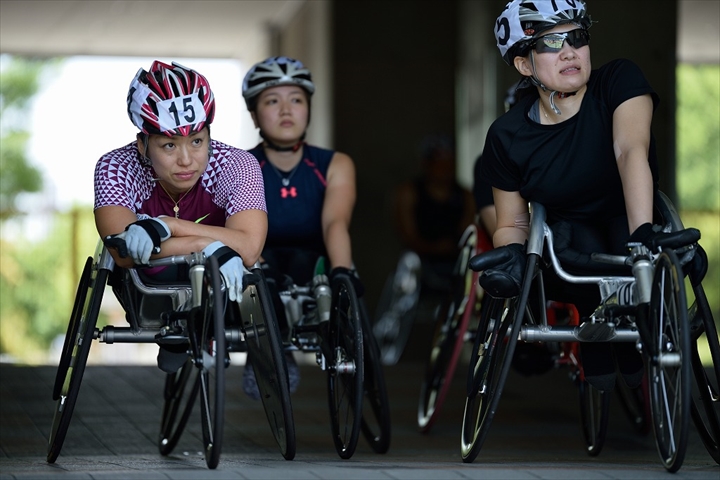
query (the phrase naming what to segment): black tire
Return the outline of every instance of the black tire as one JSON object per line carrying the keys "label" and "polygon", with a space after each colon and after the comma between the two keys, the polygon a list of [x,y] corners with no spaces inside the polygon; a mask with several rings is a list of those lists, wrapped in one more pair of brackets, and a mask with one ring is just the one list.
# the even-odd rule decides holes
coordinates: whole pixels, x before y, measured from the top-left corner
{"label": "black tire", "polygon": [[476,227],[473,225],[468,227],[463,235],[460,251],[453,272],[452,287],[443,300],[437,312],[435,329],[420,391],[418,407],[418,427],[421,432],[427,433],[437,419],[449,390],[455,373],[456,367],[465,343],[465,334],[471,319],[476,313],[479,274],[468,268],[469,259],[478,253],[478,232]]}
{"label": "black tire", "polygon": [[507,301],[486,296],[483,302],[487,302],[482,311],[469,365],[466,403],[464,411],[461,438],[461,453],[463,462],[468,463],[473,462],[480,450],[490,429],[511,364],[522,318],[517,309],[517,298]]}
{"label": "black tire", "polygon": [[326,336],[322,339],[323,345],[322,349],[327,363],[328,395],[332,436],[338,455],[344,459],[351,458],[355,451],[361,429],[364,373],[363,337],[360,306],[351,281],[347,275],[337,275],[332,282],[332,302],[331,313]]}
{"label": "black tire", "polygon": [[648,321],[651,334],[652,348],[647,349],[652,355],[648,362],[648,375],[653,427],[658,452],[664,467],[671,472],[677,471],[681,466],[686,453],[690,413],[691,370],[690,328],[687,316],[688,312],[682,271],[676,256],[673,251],[664,251],[659,256],[656,262],[652,287]]}
{"label": "black tire", "polygon": [[202,289],[201,306],[193,310],[194,324],[190,330],[197,329],[198,335],[193,349],[195,356],[194,362],[199,367],[202,433],[205,458],[208,468],[213,469],[218,465],[221,451],[224,427],[224,409],[225,369],[228,363],[228,357],[225,344],[224,321],[225,294],[221,290],[221,276],[216,258],[211,256],[206,260]]}
{"label": "black tire", "polygon": [[363,336],[364,380],[363,385],[364,389],[363,410],[361,424],[361,431],[375,453],[384,454],[389,450],[391,438],[391,428],[390,407],[379,347],[371,329],[370,321],[365,304],[361,299]]}
{"label": "black tire", "polygon": [[273,435],[278,444],[282,456],[287,460],[292,460],[296,453],[296,440],[293,414],[288,379],[287,366],[282,344],[280,332],[267,285],[260,269],[254,269],[253,274],[245,276],[247,286],[240,307],[248,354],[255,376],[265,412]]}
{"label": "black tire", "polygon": [[454,292],[450,293],[439,308],[429,356],[420,390],[417,421],[419,430],[423,433],[427,433],[435,422],[440,412],[449,391],[459,358],[465,342],[465,335],[471,318],[474,312],[476,300],[477,272],[469,270],[459,280],[458,285]]}
{"label": "black tire", "polygon": [[610,400],[611,396],[610,392],[599,391],[593,387],[584,380],[579,382],[579,390],[581,421],[583,433],[585,440],[587,453],[591,456],[597,456],[601,451],[605,442],[608,427]]}
{"label": "black tire", "polygon": [[158,446],[161,454],[165,456],[170,454],[177,444],[186,426],[193,409],[200,387],[200,369],[195,367],[189,356],[187,362],[175,373],[166,375],[164,394],[164,405],[161,420],[161,428]]}
{"label": "black tire", "polygon": [[70,318],[52,396],[56,401],[56,405],[48,444],[47,463],[54,463],[60,453],[73,413],[93,339],[96,325],[109,272],[106,268],[98,269],[98,263],[88,258],[81,276],[72,313]]}
{"label": "black tire", "polygon": [[401,257],[396,268],[386,279],[376,310],[376,318],[371,330],[379,346],[381,360],[384,365],[395,365],[401,357],[410,337],[418,306],[421,287],[420,266],[420,259],[413,252],[407,252]]}
{"label": "black tire", "polygon": [[[693,329],[692,334],[692,367],[694,375],[694,381],[692,385],[692,400],[691,415],[699,435],[708,452],[716,463],[720,464],[720,375],[718,371],[720,367],[720,348],[717,329],[702,285],[698,284],[694,287],[695,301],[689,310],[690,323]],[[698,341],[702,339],[706,340],[712,363],[711,368],[706,368],[703,364],[698,351]]]}

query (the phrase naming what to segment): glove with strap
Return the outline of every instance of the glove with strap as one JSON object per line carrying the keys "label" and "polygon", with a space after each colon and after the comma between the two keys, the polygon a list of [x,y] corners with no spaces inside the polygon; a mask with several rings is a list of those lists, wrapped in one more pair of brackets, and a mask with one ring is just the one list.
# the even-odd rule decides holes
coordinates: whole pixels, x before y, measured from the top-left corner
{"label": "glove with strap", "polygon": [[242,259],[238,253],[218,240],[205,247],[202,251],[206,258],[213,257],[217,258],[220,272],[224,280],[227,293],[230,300],[240,302],[242,301],[243,281],[245,270]]}
{"label": "glove with strap", "polygon": [[364,286],[357,275],[356,271],[349,269],[345,267],[336,267],[331,270],[329,277],[329,280],[332,285],[334,279],[337,275],[342,274],[347,275],[354,287],[357,298],[359,298],[363,296],[365,290]]}
{"label": "glove with strap", "polygon": [[641,225],[632,233],[628,239],[627,243],[628,247],[632,244],[641,244],[653,251],[657,249],[655,242],[657,239],[663,236],[662,227],[654,225],[648,222]]}
{"label": "glove with strap", "polygon": [[120,257],[124,258],[130,256],[133,260],[135,264],[144,265],[148,263],[151,255],[159,253],[161,243],[171,237],[171,233],[169,228],[166,223],[158,217],[140,220],[131,224],[126,227],[125,231],[113,237],[124,240],[124,246],[122,242],[116,242],[114,246],[117,246]]}
{"label": "glove with strap", "polygon": [[511,298],[519,295],[521,289],[526,263],[526,259],[525,246],[518,243],[513,243],[495,249],[503,249],[508,253],[509,259],[502,263],[491,268],[484,270],[480,276],[479,281],[480,286],[491,296],[497,298]]}

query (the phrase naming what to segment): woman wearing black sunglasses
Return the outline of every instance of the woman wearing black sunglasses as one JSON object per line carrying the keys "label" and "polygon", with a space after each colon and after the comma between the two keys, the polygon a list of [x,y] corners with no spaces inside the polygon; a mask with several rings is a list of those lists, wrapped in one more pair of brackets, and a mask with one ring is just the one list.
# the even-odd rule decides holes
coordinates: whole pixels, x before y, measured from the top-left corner
{"label": "woman wearing black sunglasses", "polygon": [[[520,285],[524,255],[524,246],[528,230],[528,201],[536,201],[546,207],[549,223],[555,233],[556,247],[566,244],[557,254],[562,259],[571,252],[624,253],[629,238],[639,241],[651,233],[653,195],[657,185],[655,148],[650,129],[652,116],[659,99],[637,66],[628,60],[615,60],[593,71],[591,66],[588,30],[592,24],[584,2],[577,0],[514,0],[508,4],[495,23],[497,45],[506,63],[514,66],[523,77],[523,89],[514,107],[495,121],[489,130],[482,156],[481,175],[491,183],[497,212],[497,229],[493,239],[494,245],[512,251],[517,262],[498,272]],[[642,379],[642,360],[633,343],[598,343],[582,343],[581,354],[587,380],[599,390],[611,391],[615,384],[614,356],[625,383],[636,387]],[[562,283],[550,271],[545,280],[547,298],[576,304],[582,317],[589,317],[600,301],[597,286]],[[570,272],[589,274],[587,270],[567,268]]]}

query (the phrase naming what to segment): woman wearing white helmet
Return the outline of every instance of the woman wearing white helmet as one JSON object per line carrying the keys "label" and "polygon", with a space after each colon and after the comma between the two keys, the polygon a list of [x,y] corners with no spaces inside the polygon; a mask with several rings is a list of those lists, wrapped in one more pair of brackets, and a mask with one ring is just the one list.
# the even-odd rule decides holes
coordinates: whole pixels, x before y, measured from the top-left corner
{"label": "woman wearing white helmet", "polygon": [[[207,79],[199,73],[175,63],[170,65],[155,60],[148,71],[140,69],[131,83],[127,98],[129,118],[140,131],[135,141],[111,151],[100,158],[95,167],[95,200],[94,211],[97,229],[102,239],[112,236],[123,238],[123,243],[106,242],[115,261],[121,267],[130,268],[137,264],[147,264],[150,258],[201,252],[218,257],[230,301],[240,301],[242,297],[244,267],[249,267],[258,261],[267,231],[267,218],[262,176],[255,158],[247,152],[210,139],[210,126],[214,116],[215,100]],[[187,357],[183,350],[171,356],[169,350],[163,348],[158,359],[160,366],[169,373],[179,368]],[[175,273],[171,268],[155,273],[164,277]]]}
{"label": "woman wearing white helmet", "polygon": [[[535,201],[546,206],[549,222],[556,234],[556,248],[559,254],[601,252],[624,253],[628,238],[639,241],[652,234],[653,195],[657,185],[655,144],[651,134],[651,120],[658,98],[637,66],[629,60],[614,60],[594,71],[591,67],[589,40],[591,21],[584,2],[579,0],[515,0],[510,2],[494,24],[497,45],[506,63],[515,67],[526,81],[515,106],[495,121],[489,130],[482,156],[481,174],[491,182],[497,214],[497,228],[493,238],[494,245],[513,252],[515,260],[495,271],[520,285],[524,263],[524,243],[527,238],[528,201]],[[635,387],[642,378],[642,360],[632,343],[582,343],[581,350],[587,380],[601,390],[611,390],[615,384],[614,355],[625,382]],[[596,287],[562,284],[552,274],[546,280],[549,298],[575,303],[582,316],[589,316],[600,301]]]}
{"label": "woman wearing white helmet", "polygon": [[[312,280],[316,263],[322,256],[329,260],[329,279],[339,273],[349,273],[359,295],[363,294],[363,287],[354,271],[349,229],[356,198],[356,183],[354,162],[344,153],[309,145],[304,141],[310,118],[310,104],[315,88],[310,71],[298,60],[280,56],[268,58],[254,65],[244,77],[242,93],[262,142],[249,151],[258,159],[265,182],[265,193],[268,212],[268,235],[262,254],[271,289],[275,280],[287,275],[297,284],[306,284]],[[285,322],[283,305],[276,300],[276,310],[282,327]],[[294,365],[289,363],[292,391],[297,385],[297,379],[293,379]],[[249,395],[254,397],[250,380],[243,382]],[[251,369],[246,369],[247,374],[252,374]]]}

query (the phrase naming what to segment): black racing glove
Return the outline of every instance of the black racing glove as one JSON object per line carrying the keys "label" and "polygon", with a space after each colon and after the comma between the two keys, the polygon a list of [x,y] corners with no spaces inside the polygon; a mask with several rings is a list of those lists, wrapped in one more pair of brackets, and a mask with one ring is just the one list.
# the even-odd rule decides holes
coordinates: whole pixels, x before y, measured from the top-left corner
{"label": "black racing glove", "polygon": [[330,284],[332,285],[334,279],[337,275],[342,274],[347,275],[350,279],[353,285],[357,297],[360,298],[364,295],[365,289],[357,274],[355,270],[353,270],[343,267],[336,267],[331,270],[329,277]]}
{"label": "black racing glove", "polygon": [[648,223],[641,224],[630,236],[627,242],[628,247],[632,246],[632,244],[641,244],[653,251],[657,249],[656,241],[663,236],[662,227]]}
{"label": "black racing glove", "polygon": [[504,262],[494,267],[484,270],[480,276],[479,281],[480,286],[491,296],[497,298],[511,298],[519,295],[521,289],[526,263],[526,246],[518,243],[513,243],[497,248],[506,250],[510,258]]}

